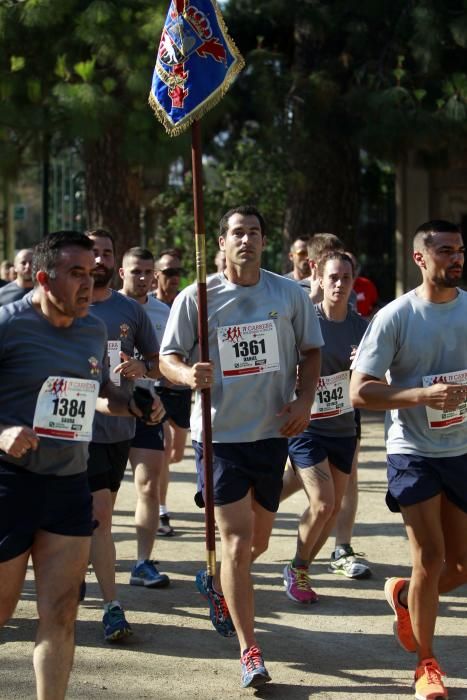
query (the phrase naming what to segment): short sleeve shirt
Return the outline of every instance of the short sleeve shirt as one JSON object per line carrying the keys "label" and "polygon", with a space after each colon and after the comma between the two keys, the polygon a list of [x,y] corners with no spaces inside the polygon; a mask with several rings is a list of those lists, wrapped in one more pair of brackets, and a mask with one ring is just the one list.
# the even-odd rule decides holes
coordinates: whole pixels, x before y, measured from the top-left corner
{"label": "short sleeve shirt", "polygon": [[[90,308],[90,313],[101,320],[107,329],[108,341],[117,341],[122,352],[132,357],[136,349],[142,356],[151,355],[158,352],[159,348],[157,339],[148,316],[141,305],[134,300],[111,289],[111,296],[104,301],[93,303]],[[130,417],[108,416],[96,412],[93,429],[93,442],[108,444],[132,439],[135,431],[135,419]],[[133,386],[133,382],[121,377],[120,389],[130,398]]]}
{"label": "short sleeve shirt", "polygon": [[[109,378],[106,363],[106,330],[103,323],[90,315],[73,321],[70,327],[63,328],[55,327],[45,318],[37,312],[32,304],[32,293],[22,299],[0,309],[0,382],[2,397],[0,404],[0,424],[15,426],[20,425],[32,427],[37,398],[43,384],[49,376],[56,376],[97,380],[100,384]],[[0,452],[0,458],[33,472],[45,474],[69,475],[85,471],[87,467],[87,443],[41,437],[38,450],[29,452],[21,459],[16,459]]]}
{"label": "short sleeve shirt", "polygon": [[[421,298],[412,290],[381,309],[372,320],[360,345],[352,368],[362,373],[382,379],[386,377],[388,383],[403,388],[423,387],[423,377],[467,370],[467,293],[459,289],[455,300],[444,304],[431,303]],[[389,454],[406,453],[434,457],[458,456],[467,453],[467,423],[452,425],[441,430],[430,429],[425,406],[421,405],[407,409],[399,409],[386,412],[386,427],[387,449]]]}
{"label": "short sleeve shirt", "polygon": [[[277,416],[287,402],[293,399],[298,361],[301,353],[321,346],[323,341],[313,304],[307,295],[295,282],[261,269],[259,282],[252,286],[240,286],[229,282],[223,273],[214,274],[207,279],[207,304],[210,360],[214,363],[214,385],[211,392],[212,408],[211,416],[214,442],[250,442],[279,436],[284,419]],[[231,327],[261,323],[274,326],[273,335],[277,336],[278,370],[237,376],[228,381],[222,374],[219,337]],[[173,304],[162,343],[161,355],[178,354],[192,365],[199,360],[197,285],[191,285],[180,293]],[[195,440],[202,441],[202,430],[200,396],[197,392],[191,423],[192,435]]]}

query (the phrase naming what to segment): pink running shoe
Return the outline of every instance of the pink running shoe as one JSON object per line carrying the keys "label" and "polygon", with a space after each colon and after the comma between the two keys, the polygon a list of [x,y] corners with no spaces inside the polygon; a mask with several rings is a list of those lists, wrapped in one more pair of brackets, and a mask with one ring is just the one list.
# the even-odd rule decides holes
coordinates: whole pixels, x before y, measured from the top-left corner
{"label": "pink running shoe", "polygon": [[290,563],[283,570],[285,590],[287,596],[293,601],[304,604],[311,604],[317,602],[318,597],[314,590],[312,589],[307,567],[293,567]]}

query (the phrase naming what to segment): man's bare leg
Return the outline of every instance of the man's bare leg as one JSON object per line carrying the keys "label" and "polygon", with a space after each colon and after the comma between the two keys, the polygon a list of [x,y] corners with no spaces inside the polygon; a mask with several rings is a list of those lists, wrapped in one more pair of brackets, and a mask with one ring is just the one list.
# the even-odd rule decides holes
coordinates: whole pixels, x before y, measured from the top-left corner
{"label": "man's bare leg", "polygon": [[303,484],[292,467],[288,465],[284,472],[283,480],[283,484],[280,497],[280,502],[285,500],[292,495],[303,489]]}
{"label": "man's bare leg", "polygon": [[39,622],[33,659],[36,678],[38,700],[64,700],[74,655],[74,632],[78,601],[79,587],[85,573],[89,557],[90,537],[67,537],[43,531],[38,531],[31,551],[35,573]]}
{"label": "man's bare leg", "polygon": [[274,522],[275,514],[267,511],[252,500],[252,496],[250,492],[242,500],[223,506],[216,507],[215,511],[222,544],[222,563],[220,573],[222,588],[238,637],[241,652],[257,644],[254,629],[254,594],[250,570],[252,559],[257,557],[265,549]]}
{"label": "man's bare leg", "polygon": [[360,441],[358,440],[352,463],[352,468],[342,500],[341,507],[337,515],[335,527],[335,548],[339,545],[351,543],[353,531],[358,505],[358,461],[359,457]]}
{"label": "man's bare leg", "polygon": [[98,526],[94,531],[92,538],[90,559],[100,587],[104,604],[116,599],[115,569],[116,559],[116,552],[111,530],[113,507],[115,500],[109,489],[101,489],[93,493],[93,518],[99,522]]}
{"label": "man's bare leg", "polygon": [[160,475],[164,467],[165,456],[163,451],[131,447],[129,458],[134,474],[134,480],[137,499],[135,511],[135,519],[137,546],[137,561],[150,559],[159,522],[159,485]]}
{"label": "man's bare leg", "polygon": [[[412,507],[402,509],[411,547],[411,554],[414,549],[417,557],[417,571],[413,570],[410,582],[400,593],[400,601],[409,607],[414,636],[417,643],[419,659],[430,658],[433,654],[432,644],[438,608],[439,594],[448,592],[467,582],[467,541],[465,535],[467,531],[467,514],[447,499],[445,495],[441,495]],[[432,555],[436,558],[436,552],[430,552],[427,558],[428,567],[422,565],[420,573],[420,546],[416,534],[420,526],[424,527],[425,519],[429,519],[437,538],[438,562],[439,566],[439,552],[444,550],[444,565],[442,564],[439,576],[434,583],[436,587],[434,591],[428,586],[428,598],[430,602],[426,606],[424,587],[419,585],[419,580],[436,574],[436,570],[430,575]],[[429,505],[423,509],[423,514],[414,515],[413,509],[425,504]],[[433,533],[425,533],[425,545],[430,547],[428,539]],[[442,530],[442,544],[439,538],[438,527]]]}
{"label": "man's bare leg", "polygon": [[26,573],[30,550],[27,551],[16,557],[8,561],[0,562],[0,579],[1,583],[0,590],[0,627],[4,625],[13,615],[21,593]]}
{"label": "man's bare leg", "polygon": [[438,609],[440,576],[444,565],[445,550],[441,516],[441,494],[432,498],[411,506],[401,508],[410,546],[412,565],[412,571],[408,593],[408,604],[414,637],[417,645],[417,652],[420,660],[432,657],[433,653],[432,645]]}
{"label": "man's bare leg", "polygon": [[446,498],[443,493],[441,504],[441,510],[442,526],[445,544],[445,565],[442,571],[439,583],[439,592],[443,593],[451,591],[467,582],[467,513],[463,511]]}
{"label": "man's bare leg", "polygon": [[186,443],[186,440],[188,429],[182,428],[175,423],[169,418],[170,429],[172,434],[172,439],[170,457],[170,464],[177,463],[183,460]]}

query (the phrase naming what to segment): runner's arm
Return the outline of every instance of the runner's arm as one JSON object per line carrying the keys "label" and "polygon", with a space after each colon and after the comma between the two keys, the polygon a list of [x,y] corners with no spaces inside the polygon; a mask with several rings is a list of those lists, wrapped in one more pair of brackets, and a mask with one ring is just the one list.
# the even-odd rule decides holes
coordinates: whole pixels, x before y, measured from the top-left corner
{"label": "runner's arm", "polygon": [[114,368],[113,372],[123,374],[121,375],[131,380],[138,378],[147,377],[155,379],[159,378],[161,375],[159,369],[159,357],[158,353],[153,353],[144,355],[144,360],[129,356],[123,352],[120,352],[121,363]]}
{"label": "runner's arm", "polygon": [[213,380],[213,366],[212,362],[198,362],[191,366],[186,363],[181,355],[174,354],[160,355],[159,360],[160,369],[163,376],[175,385],[188,385],[192,390],[212,388]]}
{"label": "runner's arm", "polygon": [[363,408],[371,410],[386,410],[410,408],[421,405],[429,406],[434,409],[446,411],[453,410],[459,405],[464,402],[467,394],[467,385],[438,383],[427,387],[402,388],[387,384],[385,380],[353,370],[350,383],[350,397],[352,404],[355,408]]}
{"label": "runner's arm", "polygon": [[16,458],[22,457],[29,449],[36,450],[39,444],[39,438],[32,428],[25,426],[0,425],[0,450],[9,455]]}
{"label": "runner's arm", "polygon": [[310,419],[311,407],[313,403],[317,383],[320,375],[321,361],[321,353],[319,348],[314,348],[302,353],[302,358],[297,369],[296,399],[286,404],[282,410],[278,415],[287,417],[286,421],[281,428],[281,434],[285,437],[292,437],[301,433],[308,426]]}
{"label": "runner's arm", "polygon": [[[138,408],[133,398],[128,399],[128,397],[120,388],[113,385],[111,380],[101,385],[100,391],[96,406],[96,410],[106,415],[133,417],[142,417],[142,413]],[[165,414],[165,410],[159,397],[155,397],[153,403],[150,423],[157,423],[161,421]]]}

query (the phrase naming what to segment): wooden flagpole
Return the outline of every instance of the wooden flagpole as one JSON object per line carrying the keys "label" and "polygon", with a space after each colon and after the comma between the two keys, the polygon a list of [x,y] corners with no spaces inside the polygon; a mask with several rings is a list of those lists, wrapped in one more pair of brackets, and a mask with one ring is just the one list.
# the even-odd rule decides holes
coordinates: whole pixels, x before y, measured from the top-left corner
{"label": "wooden flagpole", "polygon": [[[209,350],[207,316],[206,261],[205,229],[203,195],[201,128],[199,120],[195,120],[192,125],[192,162],[194,217],[194,230],[196,253],[196,265],[198,300],[198,320],[200,355],[200,362],[209,362]],[[204,483],[206,560],[208,577],[214,577],[216,568],[215,531],[213,492],[212,447],[211,404],[211,393],[209,388],[201,390],[201,399],[203,434]]]}

